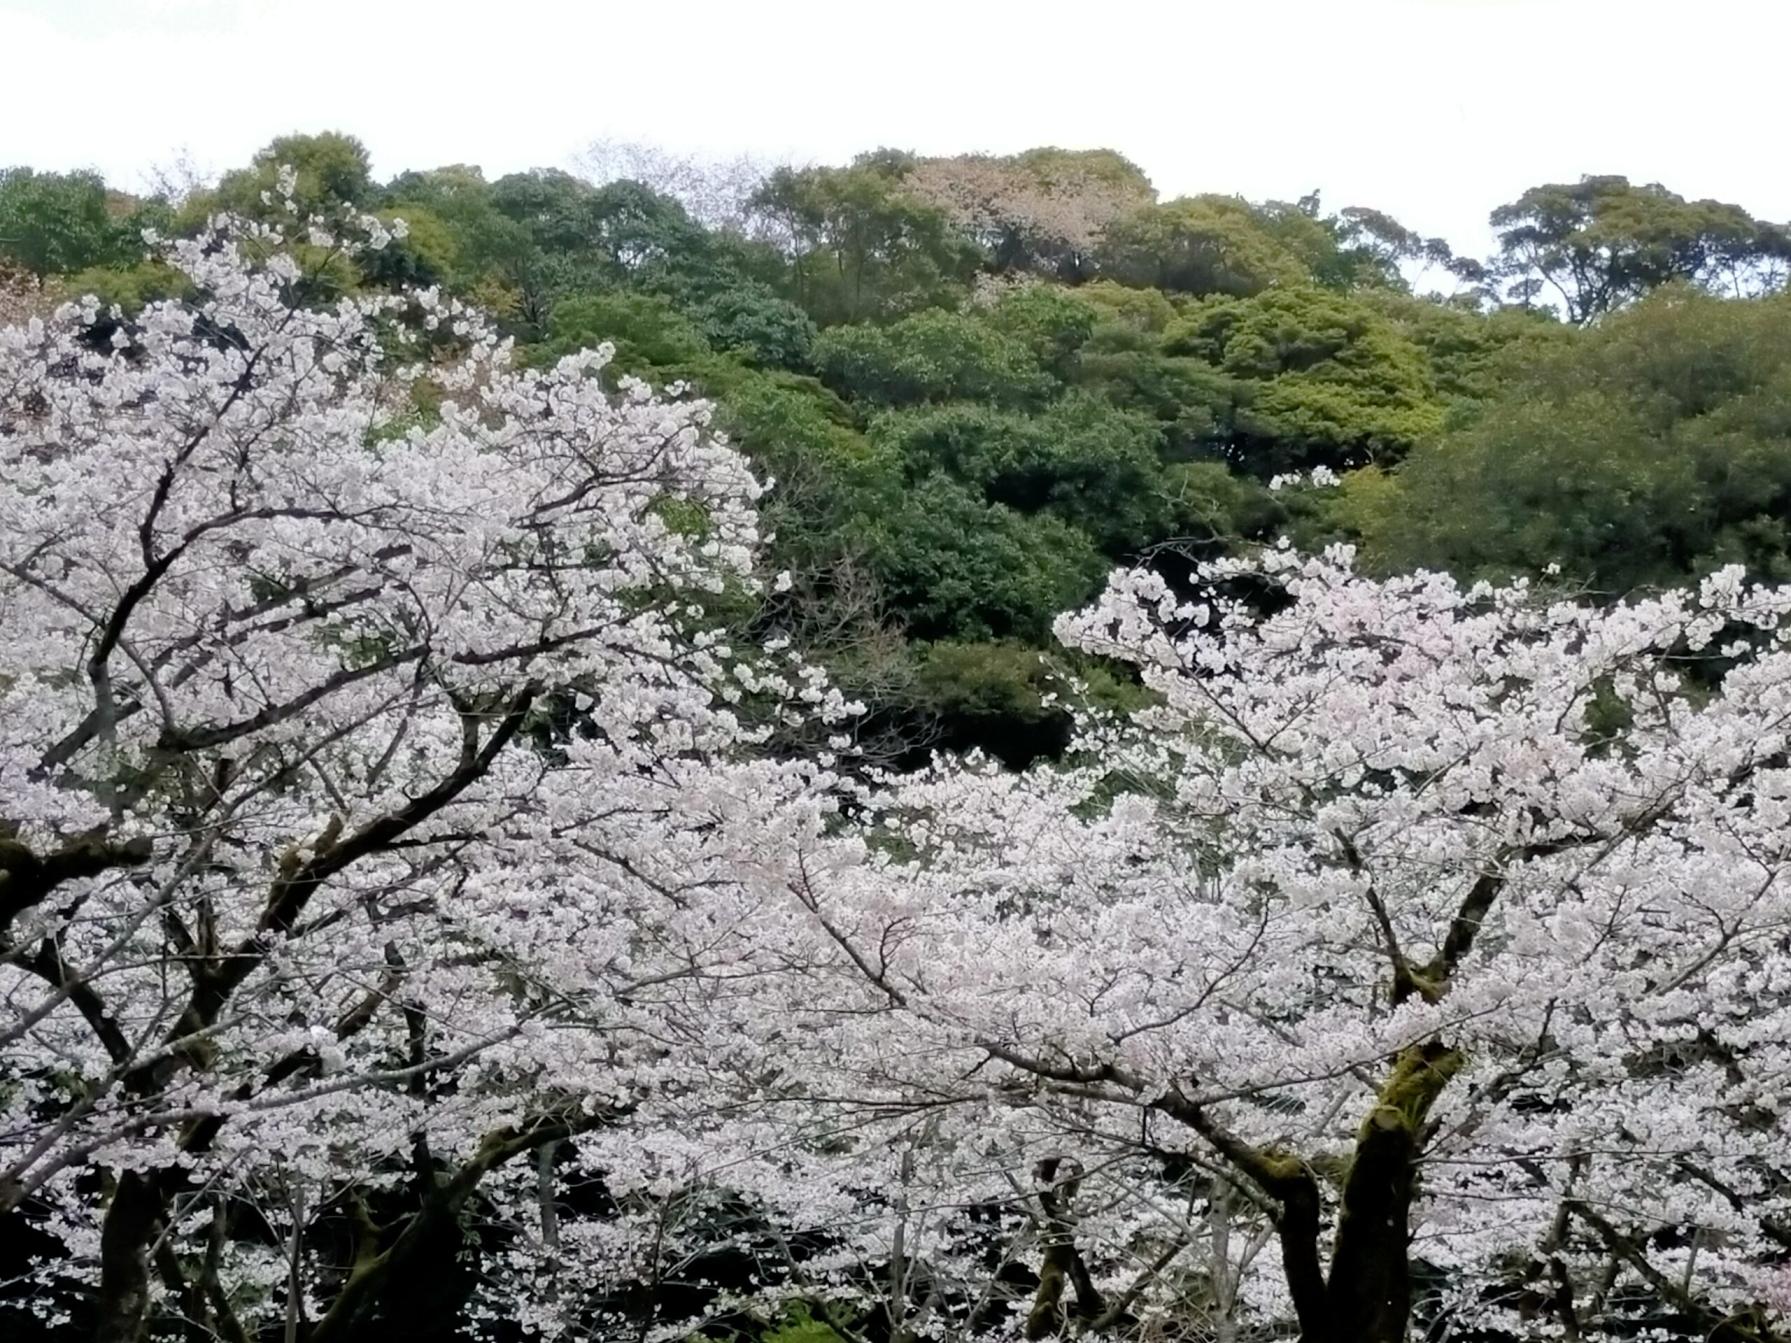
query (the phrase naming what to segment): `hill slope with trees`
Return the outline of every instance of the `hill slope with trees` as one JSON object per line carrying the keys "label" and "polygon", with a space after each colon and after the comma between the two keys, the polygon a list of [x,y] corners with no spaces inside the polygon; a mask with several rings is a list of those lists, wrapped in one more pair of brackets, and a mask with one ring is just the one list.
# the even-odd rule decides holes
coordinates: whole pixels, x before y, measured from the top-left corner
{"label": "hill slope with trees", "polygon": [[[353,137],[334,133],[278,139],[247,166],[177,200],[126,197],[90,175],[9,170],[0,181],[0,260],[59,294],[93,291],[128,311],[179,283],[143,250],[143,228],[190,232],[216,209],[266,216],[279,165],[293,165],[300,210],[351,207],[408,223],[405,239],[321,279],[345,292],[432,285],[483,307],[535,362],[603,340],[615,344],[614,371],[715,399],[725,428],[775,486],[769,514],[810,651],[874,710],[865,729],[910,763],[932,746],[982,745],[1017,763],[1062,749],[1069,720],[1046,702],[1055,671],[1077,673],[1096,694],[1125,698],[1099,667],[1043,667],[1051,619],[1094,595],[1110,568],[1167,546],[1192,559],[1286,534],[1305,544],[1347,538],[1384,572],[1423,566],[1501,578],[1549,569],[1608,594],[1681,579],[1731,561],[1774,575],[1787,563],[1776,482],[1791,469],[1773,417],[1784,401],[1781,302],[1791,234],[1736,207],[1605,176],[1537,187],[1491,212],[1499,253],[1468,259],[1371,208],[1206,195],[1162,201],[1139,168],[1108,149],[926,158],[880,149],[841,167],[706,166],[630,146],[596,146],[588,177],[547,169],[490,180],[468,164],[406,171],[380,184]],[[1314,469],[1343,478],[1339,492],[1311,489]]]}
{"label": "hill slope with trees", "polygon": [[927,157],[879,149],[840,167],[711,167],[610,145],[577,174],[432,167],[378,182],[352,136],[287,136],[210,185],[139,199],[84,173],[0,172],[0,1232],[0,1331],[125,1343],[440,1343],[448,1338],[833,1343],[1070,1339],[1338,1343],[1791,1340],[1791,595],[1791,242],[1778,224],[1610,176],[1539,186],[1493,211],[1498,254],[1467,259],[1372,209],[1206,195],[1167,200],[1111,150]]}

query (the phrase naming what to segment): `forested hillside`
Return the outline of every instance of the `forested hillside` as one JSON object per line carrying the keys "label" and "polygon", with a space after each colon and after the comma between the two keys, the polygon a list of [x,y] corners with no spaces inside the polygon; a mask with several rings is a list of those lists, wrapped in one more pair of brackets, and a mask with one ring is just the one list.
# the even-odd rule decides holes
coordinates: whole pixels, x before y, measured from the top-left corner
{"label": "forested hillside", "polygon": [[1610,177],[1539,186],[1491,212],[1502,247],[1494,258],[1465,258],[1372,209],[1213,195],[1167,200],[1118,152],[1046,150],[931,160],[880,149],[839,168],[705,167],[623,145],[597,150],[591,180],[553,169],[487,180],[475,165],[415,169],[378,184],[358,141],[333,133],[274,142],[252,164],[178,200],[130,198],[89,176],[10,170],[0,184],[0,256],[51,296],[93,292],[126,310],[177,290],[178,277],[144,253],[142,228],[188,233],[220,208],[265,217],[278,164],[293,164],[303,210],[349,205],[410,226],[405,239],[316,280],[321,292],[436,285],[493,313],[530,363],[609,340],[616,371],[715,399],[725,429],[776,487],[769,511],[804,645],[874,711],[865,729],[910,763],[934,746],[985,745],[1015,763],[1063,748],[1069,720],[1047,706],[1051,620],[1098,592],[1108,570],[1166,544],[1198,557],[1250,540],[1356,541],[1372,572],[1432,567],[1490,579],[1552,572],[1610,596],[1742,562],[1755,574],[1785,577],[1788,458],[1779,417],[1791,412],[1782,288],[1791,234],[1740,209]]}
{"label": "forested hillside", "polygon": [[420,166],[379,182],[353,137],[285,136],[221,179],[140,196],[83,173],[0,171],[0,1337],[114,1343],[442,1343],[455,1337],[654,1343],[909,1343],[1096,1338],[1135,1343],[1517,1343],[1528,1339],[1788,1343],[1791,1331],[1791,567],[1791,228],[1615,176],[1541,185],[1489,208],[1497,253],[1470,258],[1370,207],[1209,194],[1168,200],[1114,150],[925,157],[879,148],[841,166],[704,165],[628,146],[596,146],[579,173]]}

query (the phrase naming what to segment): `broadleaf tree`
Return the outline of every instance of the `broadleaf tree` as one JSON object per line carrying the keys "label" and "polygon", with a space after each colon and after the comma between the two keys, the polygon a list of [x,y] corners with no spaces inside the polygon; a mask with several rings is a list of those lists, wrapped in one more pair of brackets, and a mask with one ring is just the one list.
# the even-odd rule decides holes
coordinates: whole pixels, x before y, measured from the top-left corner
{"label": "broadleaf tree", "polygon": [[[950,762],[891,783],[853,835],[808,857],[793,900],[809,913],[808,1084],[871,1128],[864,1145],[915,1144],[976,1191],[979,1172],[1005,1168],[1036,1223],[1037,1295],[1012,1303],[1007,1325],[1036,1338],[1122,1313],[1152,1330],[1296,1329],[1305,1343],[1407,1340],[1419,1326],[1475,1337],[1629,1337],[1652,1328],[1729,1341],[1784,1338],[1781,1267],[1791,1252],[1791,1175],[1783,1163],[1791,996],[1787,734],[1791,724],[1791,594],[1723,571],[1697,589],[1601,609],[1519,586],[1465,588],[1434,574],[1378,582],[1353,573],[1346,551],[1314,559],[1282,550],[1199,566],[1183,591],[1148,570],[1121,573],[1098,604],[1058,625],[1071,645],[1134,663],[1156,701],[1129,720],[1088,720],[1085,766],[1014,772]],[[1232,1300],[1190,1294],[1200,1256],[1260,1239],[1274,1248],[1253,1256]],[[941,1199],[933,1221],[942,1240],[974,1230]],[[1203,1217],[1219,1202],[1243,1211],[1222,1240]],[[893,1220],[895,1189],[869,1198]]]}
{"label": "broadleaf tree", "polygon": [[[751,648],[703,608],[752,599],[758,487],[741,456],[707,428],[708,406],[605,388],[602,349],[522,372],[479,317],[431,290],[302,307],[303,273],[278,229],[224,221],[168,251],[195,297],[151,304],[96,348],[92,302],[0,332],[0,896],[0,1212],[25,1218],[61,1247],[37,1264],[22,1305],[44,1325],[120,1342],[155,1336],[362,1338],[401,1319],[431,1270],[453,1262],[469,1209],[538,1185],[532,1159],[604,1128],[635,1123],[689,1089],[679,1048],[712,985],[749,972],[738,936],[783,847],[819,824],[812,765],[755,750],[770,728],[800,716],[839,717],[847,707],[774,647]],[[357,245],[295,218],[311,250],[384,244],[385,225],[364,215]],[[291,172],[275,193],[296,213]],[[464,1308],[516,1315],[482,1297]]]}

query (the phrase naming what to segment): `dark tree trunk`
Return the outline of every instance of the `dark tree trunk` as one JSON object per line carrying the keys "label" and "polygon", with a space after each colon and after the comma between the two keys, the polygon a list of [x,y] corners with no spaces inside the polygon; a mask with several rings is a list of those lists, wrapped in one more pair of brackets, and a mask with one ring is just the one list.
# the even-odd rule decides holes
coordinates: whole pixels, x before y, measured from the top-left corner
{"label": "dark tree trunk", "polygon": [[1284,1274],[1301,1328],[1302,1343],[1330,1343],[1332,1336],[1325,1282],[1318,1249],[1322,1205],[1316,1181],[1308,1175],[1303,1178],[1290,1176],[1278,1191],[1283,1210],[1276,1223]]}
{"label": "dark tree trunk", "polygon": [[95,1304],[95,1343],[138,1343],[142,1337],[149,1301],[150,1250],[165,1211],[165,1199],[156,1179],[127,1171],[120,1178],[102,1225],[100,1279]]}
{"label": "dark tree trunk", "polygon": [[1040,1230],[1043,1252],[1039,1285],[1023,1331],[1027,1340],[1040,1340],[1061,1332],[1068,1320],[1063,1301],[1066,1281],[1075,1288],[1077,1318],[1087,1322],[1098,1318],[1105,1309],[1105,1301],[1097,1289],[1076,1244],[1073,1202],[1080,1188],[1082,1169],[1074,1160],[1052,1157],[1039,1162],[1034,1172],[1042,1218]]}
{"label": "dark tree trunk", "polygon": [[1325,1291],[1325,1340],[1337,1343],[1405,1343],[1411,1305],[1409,1253],[1410,1219],[1424,1121],[1434,1100],[1463,1062],[1460,1055],[1437,1041],[1402,1052],[1360,1131],[1338,1211],[1335,1245]]}
{"label": "dark tree trunk", "polygon": [[1409,1219],[1414,1182],[1415,1143],[1412,1134],[1401,1126],[1378,1127],[1373,1119],[1358,1145],[1338,1216],[1337,1240],[1326,1290],[1327,1312],[1338,1339],[1359,1340],[1363,1343],[1404,1343],[1410,1310],[1410,1285],[1408,1251]]}

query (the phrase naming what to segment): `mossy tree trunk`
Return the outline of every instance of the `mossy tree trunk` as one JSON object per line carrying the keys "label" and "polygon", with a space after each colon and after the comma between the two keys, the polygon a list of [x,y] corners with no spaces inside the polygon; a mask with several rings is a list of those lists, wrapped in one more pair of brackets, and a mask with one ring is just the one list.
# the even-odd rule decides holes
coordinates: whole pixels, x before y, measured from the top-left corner
{"label": "mossy tree trunk", "polygon": [[1462,1062],[1459,1054],[1436,1042],[1404,1051],[1360,1130],[1338,1208],[1335,1243],[1324,1296],[1333,1337],[1372,1343],[1405,1343],[1411,1305],[1409,1255],[1410,1219],[1423,1126],[1429,1108]]}
{"label": "mossy tree trunk", "polygon": [[1304,1343],[1405,1343],[1411,1304],[1409,1257],[1410,1220],[1425,1121],[1431,1106],[1463,1062],[1460,1053],[1437,1041],[1405,1049],[1396,1059],[1359,1131],[1336,1211],[1331,1262],[1327,1273],[1319,1247],[1326,1219],[1326,1202],[1318,1175],[1297,1155],[1244,1142],[1179,1093],[1170,1092],[1156,1106],[1194,1128],[1273,1202],[1284,1273]]}
{"label": "mossy tree trunk", "polygon": [[1094,1284],[1075,1240],[1074,1200],[1081,1187],[1082,1167],[1071,1159],[1053,1157],[1039,1162],[1034,1174],[1041,1214],[1040,1234],[1043,1251],[1039,1285],[1023,1331],[1027,1340],[1039,1340],[1060,1333],[1069,1319],[1063,1303],[1066,1282],[1075,1288],[1075,1316],[1084,1322],[1097,1319],[1106,1311],[1106,1302]]}

